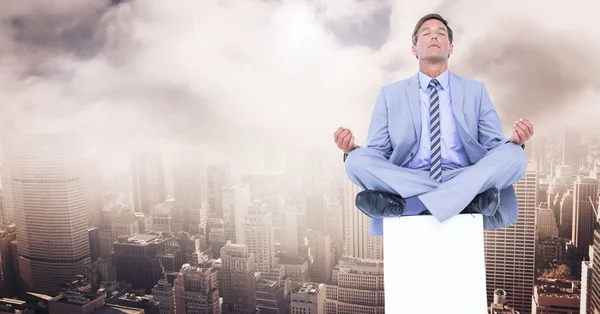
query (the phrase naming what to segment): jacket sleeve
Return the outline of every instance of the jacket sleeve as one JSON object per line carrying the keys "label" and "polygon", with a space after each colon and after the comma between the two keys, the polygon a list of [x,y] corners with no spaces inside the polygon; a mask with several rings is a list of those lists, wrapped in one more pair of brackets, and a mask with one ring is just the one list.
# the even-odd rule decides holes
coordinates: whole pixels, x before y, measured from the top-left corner
{"label": "jacket sleeve", "polygon": [[[376,152],[386,159],[390,158],[392,151],[392,147],[388,131],[388,105],[383,88],[381,88],[377,97],[372,113],[369,125],[366,144],[364,148],[372,150]],[[348,154],[344,153],[344,162]]]}
{"label": "jacket sleeve", "polygon": [[[481,83],[481,93],[480,97],[481,101],[480,108],[478,126],[478,141],[488,151],[493,149],[502,144],[509,142],[511,138],[506,138],[503,133],[499,116],[496,111],[488,91],[485,84]],[[525,149],[525,143],[520,146]]]}

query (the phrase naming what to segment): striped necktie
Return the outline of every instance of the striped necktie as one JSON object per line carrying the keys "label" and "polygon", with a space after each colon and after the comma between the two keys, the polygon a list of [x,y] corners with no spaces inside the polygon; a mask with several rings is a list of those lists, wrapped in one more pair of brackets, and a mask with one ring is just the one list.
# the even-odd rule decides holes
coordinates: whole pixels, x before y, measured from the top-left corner
{"label": "striped necktie", "polygon": [[441,154],[441,138],[439,106],[439,95],[437,91],[437,87],[439,83],[436,79],[432,79],[429,84],[430,90],[430,122],[429,126],[430,142],[430,176],[435,180],[441,183],[442,179]]}

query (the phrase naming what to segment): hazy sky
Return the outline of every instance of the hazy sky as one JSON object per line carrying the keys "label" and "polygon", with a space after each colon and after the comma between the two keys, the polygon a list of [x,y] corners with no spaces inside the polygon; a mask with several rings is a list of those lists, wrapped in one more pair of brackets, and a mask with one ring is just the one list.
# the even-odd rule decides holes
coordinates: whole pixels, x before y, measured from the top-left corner
{"label": "hazy sky", "polygon": [[437,11],[448,19],[455,32],[455,49],[450,61],[451,71],[486,82],[504,124],[509,124],[522,115],[533,120],[539,131],[550,125],[574,123],[591,127],[600,117],[598,95],[599,61],[597,56],[600,27],[594,20],[599,5],[594,1],[493,1],[436,1],[334,0],[292,1],[158,0],[130,1],[110,6],[98,1],[66,0],[57,1],[39,0],[27,3],[0,1],[0,120],[4,128],[11,122],[17,130],[78,130],[90,143],[107,146],[177,145],[188,142],[200,142],[220,150],[242,151],[239,147],[250,149],[269,139],[293,149],[314,145],[335,148],[331,135],[340,124],[352,128],[359,142],[363,142],[377,91],[383,84],[412,75],[417,71],[417,61],[411,54],[410,33],[419,16]]}

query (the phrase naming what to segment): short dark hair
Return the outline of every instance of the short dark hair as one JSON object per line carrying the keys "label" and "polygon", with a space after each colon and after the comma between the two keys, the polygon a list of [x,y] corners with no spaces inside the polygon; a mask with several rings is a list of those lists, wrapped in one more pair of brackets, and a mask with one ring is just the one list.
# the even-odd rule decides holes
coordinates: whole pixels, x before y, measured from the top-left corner
{"label": "short dark hair", "polygon": [[448,21],[441,16],[441,15],[433,13],[426,15],[419,19],[419,20],[415,26],[415,27],[412,34],[412,42],[414,46],[415,44],[416,46],[418,33],[423,24],[427,21],[433,19],[435,19],[443,23],[446,28],[447,28],[448,36],[450,44],[454,43],[453,42],[453,33],[452,29],[448,26]]}

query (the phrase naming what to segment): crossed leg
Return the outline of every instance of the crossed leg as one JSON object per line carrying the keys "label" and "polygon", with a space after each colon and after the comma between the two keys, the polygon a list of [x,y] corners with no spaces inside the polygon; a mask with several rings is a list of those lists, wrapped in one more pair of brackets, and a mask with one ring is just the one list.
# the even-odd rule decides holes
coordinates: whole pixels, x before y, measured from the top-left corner
{"label": "crossed leg", "polygon": [[432,214],[438,221],[443,222],[459,213],[473,200],[476,195],[492,188],[502,190],[512,185],[525,175],[527,167],[527,160],[523,149],[519,145],[512,143],[505,143],[490,151],[481,159],[475,164],[466,168],[450,180],[443,183],[433,191],[428,192],[418,196]]}
{"label": "crossed leg", "polygon": [[345,166],[348,177],[355,184],[364,189],[395,193],[406,199],[417,196],[438,221],[442,222],[459,213],[474,199],[476,195],[494,187],[500,189],[506,188],[521,178],[526,171],[527,161],[523,149],[518,145],[511,143],[507,143],[496,147],[474,165],[452,171],[450,177],[441,183],[430,178],[427,171],[417,170],[401,167],[390,162],[379,153],[373,149],[361,147],[354,150],[346,157]]}
{"label": "crossed leg", "polygon": [[346,171],[349,178],[353,183],[365,190],[374,190],[398,194],[404,198],[408,198],[432,191],[438,187],[440,183],[430,177],[427,171],[404,168],[392,163],[372,148],[361,147],[354,150],[346,157],[345,166]]}

